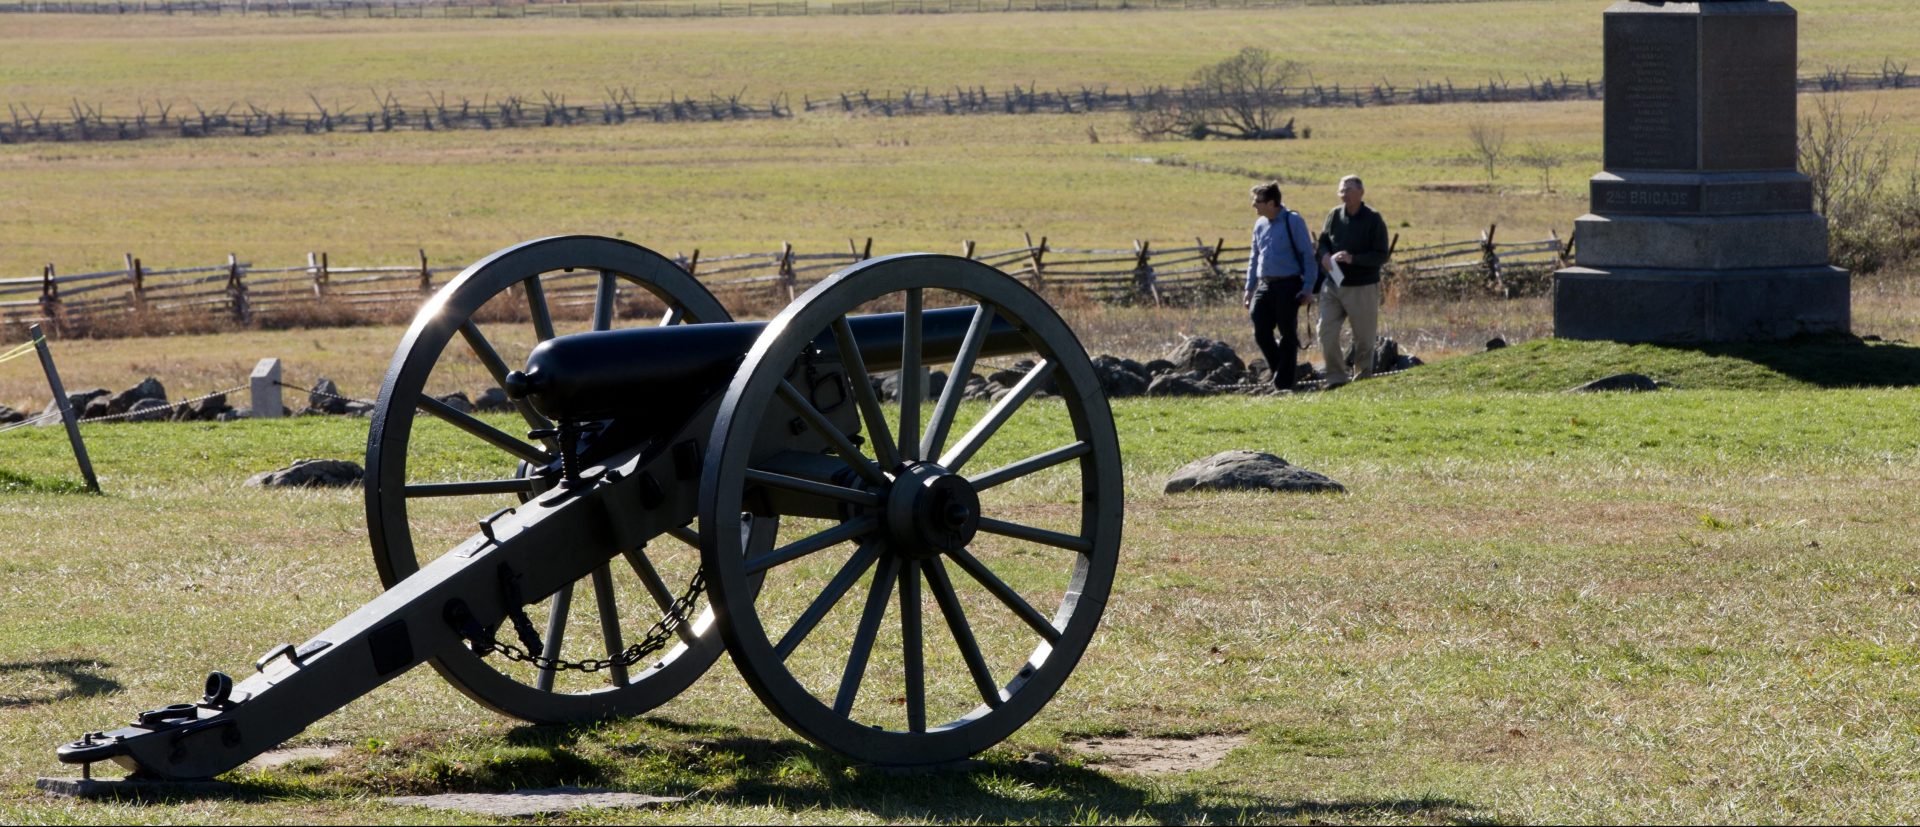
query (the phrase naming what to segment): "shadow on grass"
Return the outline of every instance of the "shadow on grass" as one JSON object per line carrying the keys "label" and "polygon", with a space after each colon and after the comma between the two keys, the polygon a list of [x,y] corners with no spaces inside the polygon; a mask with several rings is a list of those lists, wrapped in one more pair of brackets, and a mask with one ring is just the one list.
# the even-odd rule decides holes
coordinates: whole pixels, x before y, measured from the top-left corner
{"label": "shadow on grass", "polygon": [[1754,362],[1786,376],[1823,388],[1896,387],[1920,386],[1920,347],[1901,342],[1889,343],[1870,342],[1853,336],[1824,336],[1763,343],[1722,343],[1663,346],[1667,350]]}
{"label": "shadow on grass", "polygon": [[62,688],[20,695],[0,694],[0,709],[11,709],[32,706],[80,697],[89,697],[117,693],[122,689],[120,683],[97,673],[112,666],[102,661],[83,659],[12,663],[0,663],[0,678],[23,673],[40,673],[67,684]]}
{"label": "shadow on grass", "polygon": [[62,479],[51,479],[35,477],[0,469],[0,494],[17,493],[90,494],[89,489],[81,482]]}

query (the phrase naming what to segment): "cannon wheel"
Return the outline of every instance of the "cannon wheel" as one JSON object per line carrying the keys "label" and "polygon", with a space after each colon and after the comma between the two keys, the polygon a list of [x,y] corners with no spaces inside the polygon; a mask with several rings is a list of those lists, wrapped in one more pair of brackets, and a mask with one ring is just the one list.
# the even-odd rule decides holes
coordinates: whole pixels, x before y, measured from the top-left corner
{"label": "cannon wheel", "polygon": [[[750,686],[777,716],[807,738],[859,760],[893,766],[943,764],[975,754],[1002,740],[1033,717],[1065,683],[1096,629],[1111,587],[1121,540],[1123,499],[1120,452],[1109,408],[1086,352],[1054,310],[1035,293],[989,266],[952,256],[917,254],[878,259],[843,270],[812,289],[772,321],[732,380],[714,428],[700,489],[703,558],[728,649]],[[953,376],[923,428],[919,402],[903,401],[899,420],[891,424],[857,355],[845,318],[860,306],[906,307],[902,343],[902,400],[916,398],[924,299],[957,293],[976,303],[975,322],[952,362]],[[1030,346],[1035,365],[963,435],[949,442],[964,385],[995,315],[1011,322]],[[837,524],[818,532],[819,521],[765,553],[746,548],[736,532],[718,530],[730,515],[763,510],[780,499],[756,495],[764,485],[833,496],[847,503]],[[774,472],[782,435],[805,424],[836,446],[845,485],[829,486]],[[843,368],[866,431],[864,439],[839,435],[792,376],[822,363]],[[1027,504],[997,510],[978,496],[1000,486],[996,500],[1042,489],[1064,531],[1020,523]],[[1036,430],[1027,427],[997,450],[988,444],[1014,414],[1055,418],[1046,443],[1029,445]],[[925,639],[927,619],[947,627],[952,644]],[[984,449],[998,456],[992,471],[967,464]],[[810,585],[794,585],[782,574],[811,567]],[[897,593],[898,634],[882,626]],[[1052,379],[1060,400],[1032,400]],[[943,519],[947,533],[918,531]]]}
{"label": "cannon wheel", "polygon": [[[420,568],[414,535],[422,517],[409,509],[423,498],[456,497],[475,504],[469,518],[479,520],[498,508],[503,494],[527,498],[552,485],[557,459],[553,440],[520,439],[528,430],[552,427],[524,401],[515,405],[525,427],[518,436],[433,399],[428,393],[436,369],[475,359],[497,388],[510,367],[482,329],[530,325],[537,341],[554,337],[555,315],[548,296],[582,279],[594,287],[574,286],[576,296],[591,292],[594,330],[614,325],[620,281],[648,291],[668,308],[660,324],[730,321],[720,302],[680,267],[654,251],[620,240],[588,236],[542,238],[505,249],[468,267],[421,308],[391,361],[373,413],[366,457],[366,505],[370,538],[381,581],[389,588]],[[689,622],[679,644],[631,669],[609,669],[609,681],[586,691],[556,690],[556,672],[503,663],[493,664],[462,649],[433,660],[434,667],[462,692],[495,711],[532,722],[559,723],[641,714],[678,695],[710,666],[724,647],[713,634],[711,609]],[[640,638],[692,575],[696,558],[689,551],[677,571],[644,549],[609,549],[609,564],[549,599],[543,632],[549,656],[601,658]],[[452,482],[411,478],[407,466],[416,453],[416,412],[451,425],[498,453],[486,480]],[[591,590],[603,628],[595,640],[562,641],[576,593]],[[506,300],[525,307],[525,321],[502,322],[477,320],[485,304],[507,292]],[[616,595],[614,573],[617,565],[630,566],[648,594]],[[661,543],[695,543],[693,531],[683,528]],[[620,606],[637,603],[647,608],[622,614]]]}

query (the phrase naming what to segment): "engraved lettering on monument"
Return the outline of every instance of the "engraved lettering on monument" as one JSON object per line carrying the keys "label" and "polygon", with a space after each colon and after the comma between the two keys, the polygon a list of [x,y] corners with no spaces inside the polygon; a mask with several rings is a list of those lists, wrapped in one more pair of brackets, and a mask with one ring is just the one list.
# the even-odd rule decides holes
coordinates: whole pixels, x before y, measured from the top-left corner
{"label": "engraved lettering on monument", "polygon": [[1691,20],[1653,15],[1608,17],[1605,62],[1605,168],[1687,170],[1699,168],[1697,93],[1698,89],[1698,33]]}

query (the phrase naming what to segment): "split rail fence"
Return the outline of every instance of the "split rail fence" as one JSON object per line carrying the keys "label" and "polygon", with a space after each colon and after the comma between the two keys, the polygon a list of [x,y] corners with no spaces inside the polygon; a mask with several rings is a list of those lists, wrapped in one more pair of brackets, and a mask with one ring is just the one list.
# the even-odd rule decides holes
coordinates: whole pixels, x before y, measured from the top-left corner
{"label": "split rail fence", "polygon": [[1448,3],[1461,0],[870,0],[734,2],[580,2],[563,0],[16,0],[0,3],[0,13],[216,16],[230,15],[391,18],[496,18],[759,17],[977,13],[1031,11],[1101,11],[1294,8],[1306,6]]}
{"label": "split rail fence", "polygon": [[[416,261],[398,265],[338,267],[326,253],[310,253],[304,264],[261,268],[230,254],[222,264],[152,270],[130,253],[121,269],[64,275],[49,263],[38,277],[0,279],[0,327],[21,327],[39,323],[58,335],[83,333],[155,317],[210,317],[241,325],[278,317],[314,318],[316,306],[360,313],[360,317],[406,315],[466,265],[433,266],[423,250]],[[1021,247],[981,251],[973,241],[964,242],[960,253],[1017,277],[1050,298],[1076,297],[1109,303],[1186,304],[1238,299],[1249,255],[1247,246],[1228,246],[1223,239],[1166,244],[1137,239],[1130,247],[1073,248],[1028,236]],[[849,238],[846,252],[801,252],[788,242],[777,252],[703,256],[699,248],[674,260],[732,307],[779,307],[836,270],[872,257],[872,238],[860,245]],[[1492,226],[1478,239],[1399,250],[1387,276],[1389,283],[1414,286],[1448,280],[1508,297],[1525,291],[1515,272],[1536,272],[1566,265],[1572,248],[1557,237],[1522,243],[1495,242]],[[584,272],[546,275],[544,285],[555,307],[592,306],[598,277]],[[622,282],[623,300],[640,299],[639,288]]]}

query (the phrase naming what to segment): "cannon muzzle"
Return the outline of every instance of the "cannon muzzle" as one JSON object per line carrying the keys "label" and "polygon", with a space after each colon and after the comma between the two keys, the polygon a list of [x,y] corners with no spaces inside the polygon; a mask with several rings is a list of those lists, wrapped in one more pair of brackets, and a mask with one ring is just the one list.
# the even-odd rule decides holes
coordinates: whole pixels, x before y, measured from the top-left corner
{"label": "cannon muzzle", "polygon": [[[680,405],[666,395],[694,401],[722,388],[768,324],[764,322],[730,322],[588,332],[557,337],[539,344],[529,355],[526,370],[509,373],[504,387],[510,398],[528,400],[538,412],[556,421],[590,421]],[[848,317],[848,323],[868,371],[876,372],[900,369],[905,318],[903,312]],[[922,364],[950,362],[957,354],[976,311],[972,306],[927,310],[922,317]],[[997,315],[979,355],[990,356],[1031,350],[1018,327]],[[839,346],[829,331],[814,342],[828,358],[838,359]]]}

